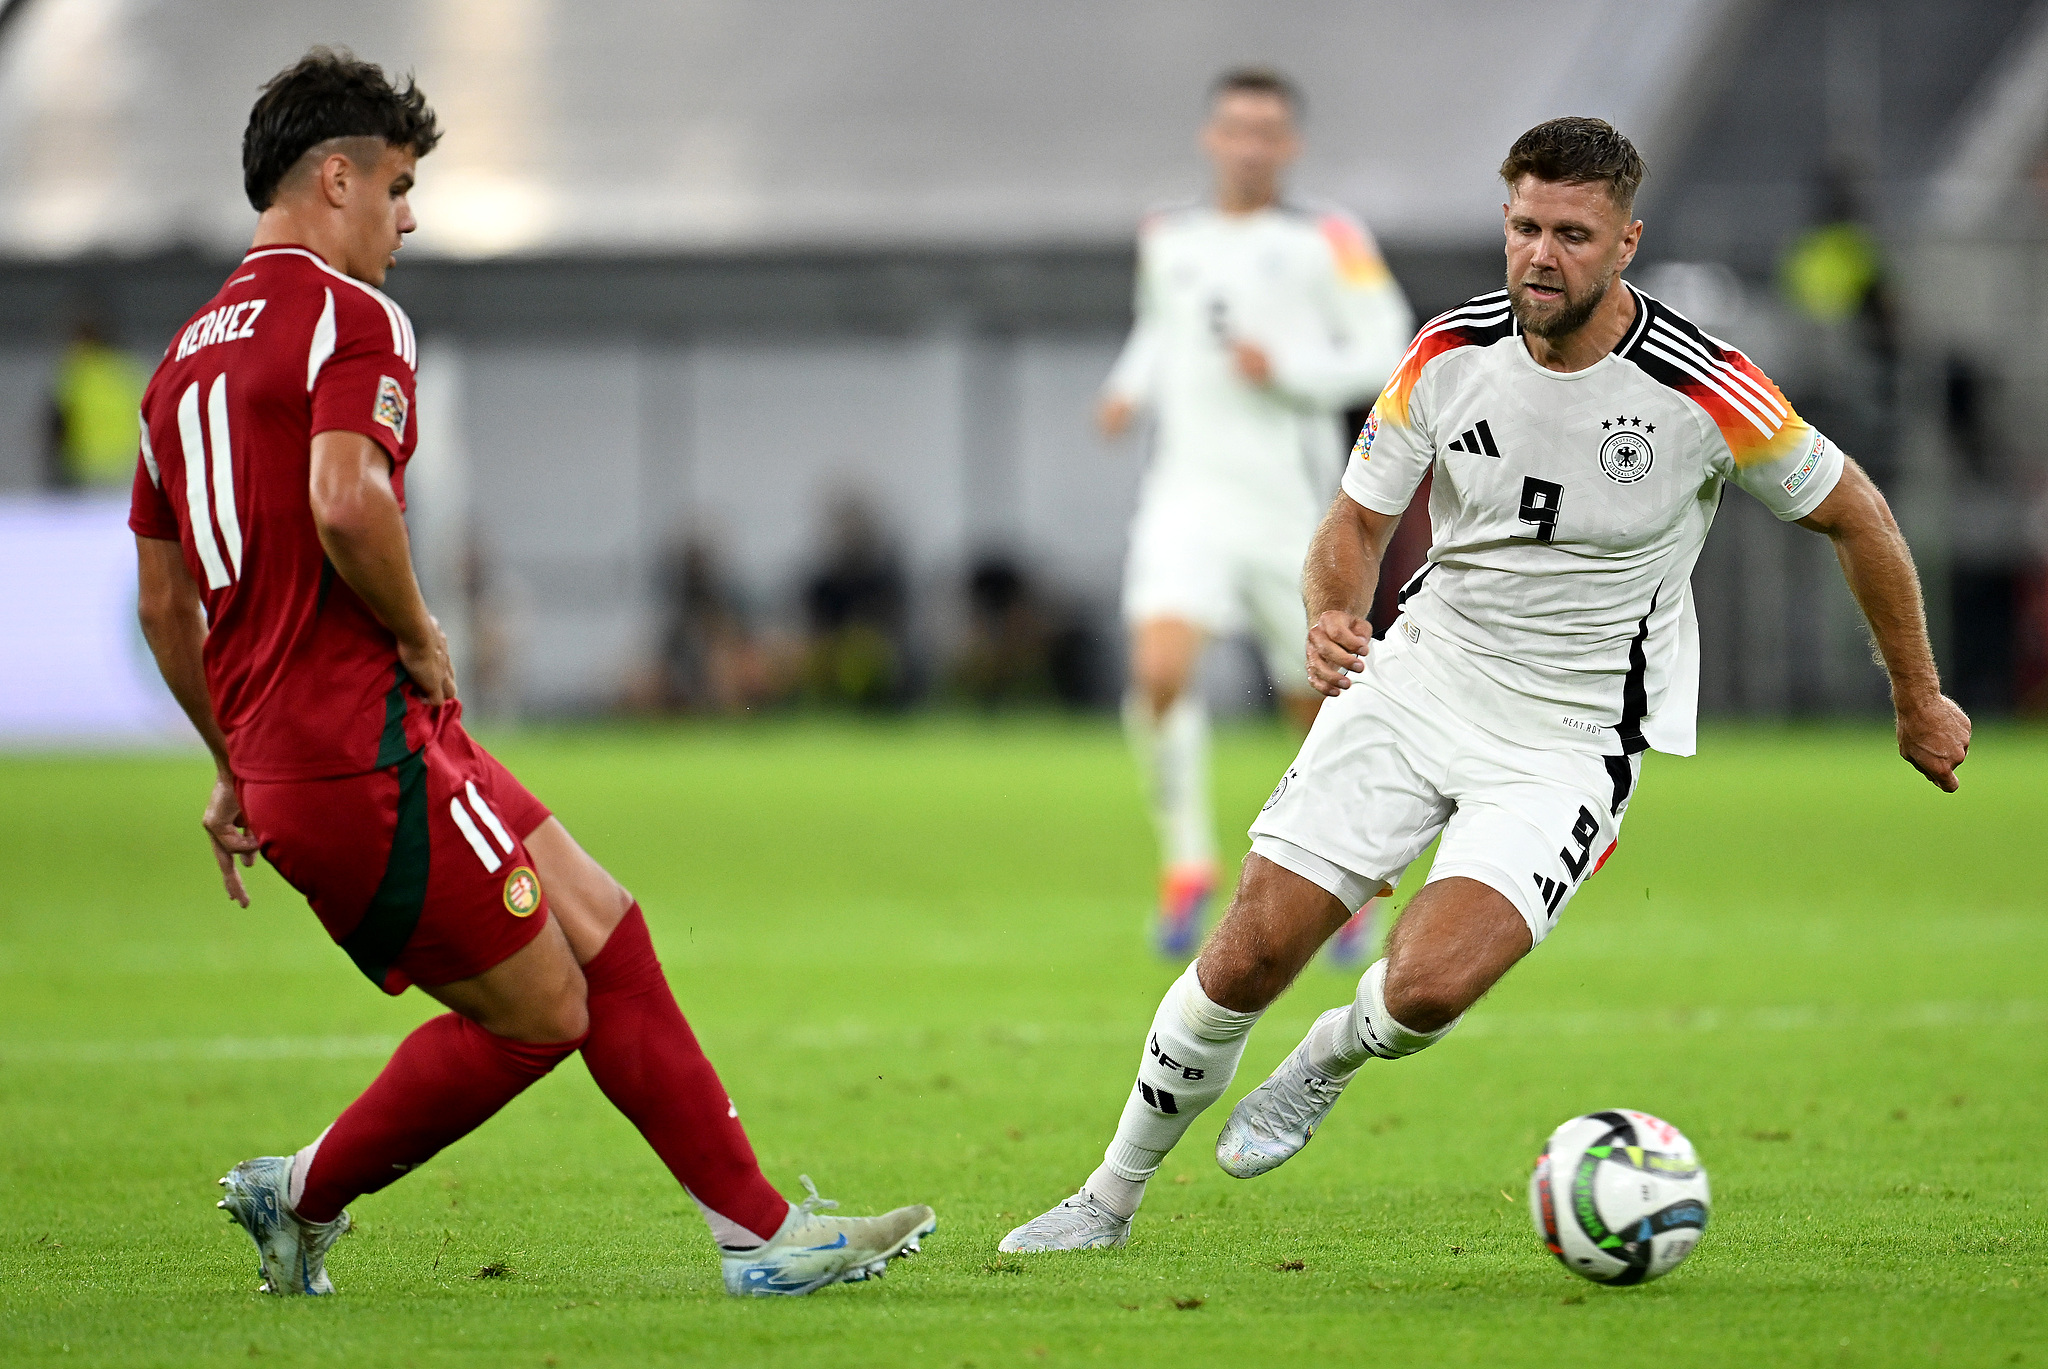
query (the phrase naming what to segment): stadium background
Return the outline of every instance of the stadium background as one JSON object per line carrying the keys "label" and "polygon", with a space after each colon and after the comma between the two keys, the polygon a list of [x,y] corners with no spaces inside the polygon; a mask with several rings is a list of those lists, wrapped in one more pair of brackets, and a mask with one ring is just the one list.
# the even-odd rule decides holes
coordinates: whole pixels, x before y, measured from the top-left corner
{"label": "stadium background", "polygon": [[[2048,1121],[2040,835],[2048,826],[2048,730],[2000,716],[2042,709],[2048,6],[2007,0],[1723,0],[1386,3],[653,3],[18,0],[0,7],[0,813],[17,845],[0,890],[0,1359],[11,1364],[1217,1364],[1312,1363],[2033,1364],[2047,1354],[2048,1239],[2038,1141]],[[993,1246],[1092,1165],[1170,966],[1148,947],[1155,851],[1111,705],[1119,688],[1115,587],[1142,453],[1098,443],[1087,410],[1128,321],[1132,226],[1146,204],[1200,192],[1193,134],[1208,79],[1238,60],[1274,61],[1308,86],[1310,152],[1296,185],[1364,215],[1423,315],[1499,281],[1497,157],[1521,128],[1561,111],[1606,114],[1641,140],[1653,166],[1641,279],[1756,355],[1799,406],[1877,472],[1915,543],[1946,678],[1981,723],[1959,795],[1939,795],[1894,758],[1882,689],[1825,543],[1730,498],[1698,572],[1708,721],[1699,758],[1650,757],[1624,845],[1558,930],[1437,1052],[1360,1082],[1301,1160],[1249,1187],[1216,1171],[1199,1128],[1163,1171],[1127,1250],[1027,1266]],[[259,1299],[245,1241],[209,1208],[225,1164],[315,1135],[434,1005],[370,992],[281,881],[259,864],[247,913],[224,903],[194,821],[209,769],[155,683],[135,622],[124,492],[51,486],[105,467],[126,483],[121,391],[236,260],[250,227],[234,153],[255,87],[317,40],[416,72],[450,129],[416,197],[423,227],[390,280],[423,341],[415,525],[430,601],[457,635],[466,697],[492,745],[640,897],[678,993],[783,1191],[808,1172],[850,1212],[929,1200],[944,1227],[889,1281],[771,1307],[724,1298],[692,1208],[578,1065],[560,1069],[420,1173],[359,1205],[329,1301]],[[1559,1120],[1623,1102],[1679,1121],[1714,1175],[1713,1230],[1680,1274],[1640,1290],[1580,1286],[1536,1245],[1518,1195],[1530,1158]],[[1216,653],[1218,833],[1227,859],[1295,742],[1260,706],[1250,653]],[[1254,1032],[1228,1108],[1356,978],[1318,964]]]}
{"label": "stadium background", "polygon": [[[970,698],[1113,703],[1120,686],[1116,586],[1143,443],[1106,446],[1089,427],[1090,402],[1128,323],[1133,223],[1148,205],[1202,192],[1192,134],[1206,81],[1230,61],[1272,60],[1309,91],[1309,152],[1294,185],[1363,214],[1423,317],[1498,282],[1496,158],[1513,132],[1561,110],[1607,115],[1641,141],[1651,164],[1640,280],[1752,352],[1802,409],[1879,475],[1920,555],[1940,660],[1962,703],[1981,714],[2048,707],[2048,483],[2043,480],[2044,134],[2048,134],[2048,11],[2022,1],[1561,1],[1544,7],[1540,63],[1517,5],[1237,5],[615,4],[577,9],[544,1],[183,6],[116,0],[20,0],[0,23],[0,513],[10,581],[38,585],[4,611],[13,683],[0,690],[0,737],[179,731],[126,623],[118,542],[73,494],[49,498],[51,406],[79,328],[90,324],[144,367],[241,250],[250,222],[233,153],[254,87],[317,37],[418,75],[449,129],[415,196],[422,226],[389,283],[423,338],[415,523],[428,595],[454,636],[473,712],[505,718],[671,708],[731,710],[834,697],[887,707]],[[1697,574],[1709,715],[1876,714],[1886,695],[1826,546],[1733,500]],[[1213,653],[1207,688],[1221,711],[1259,707],[1264,691],[1250,653]],[[77,694],[54,698],[32,679],[85,658],[101,665]],[[827,662],[816,640],[850,623],[874,630]]]}

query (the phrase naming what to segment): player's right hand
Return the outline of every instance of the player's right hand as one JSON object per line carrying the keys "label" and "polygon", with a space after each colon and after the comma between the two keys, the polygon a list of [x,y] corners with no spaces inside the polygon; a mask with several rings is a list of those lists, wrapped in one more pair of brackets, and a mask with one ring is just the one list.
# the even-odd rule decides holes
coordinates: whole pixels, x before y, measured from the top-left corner
{"label": "player's right hand", "polygon": [[1363,669],[1365,656],[1371,650],[1372,630],[1369,621],[1338,610],[1324,612],[1311,627],[1307,638],[1307,666],[1312,687],[1330,698],[1351,686],[1351,675]]}
{"label": "player's right hand", "polygon": [[1944,792],[1957,792],[1960,783],[1955,771],[1966,759],[1971,740],[1972,724],[1966,713],[1950,699],[1938,693],[1909,702],[1902,699],[1897,708],[1897,733],[1900,755]]}
{"label": "player's right hand", "polygon": [[428,620],[432,634],[431,639],[423,643],[398,642],[399,658],[418,693],[430,707],[436,707],[457,697],[457,687],[446,635],[435,618],[429,615]]}
{"label": "player's right hand", "polygon": [[1098,407],[1097,414],[1098,427],[1104,437],[1112,440],[1121,437],[1129,428],[1135,416],[1135,406],[1128,398],[1112,395],[1103,398]]}
{"label": "player's right hand", "polygon": [[201,821],[210,836],[213,850],[228,896],[244,908],[249,907],[249,897],[235,862],[239,858],[244,868],[253,865],[254,856],[260,845],[260,840],[246,829],[231,776],[218,776]]}

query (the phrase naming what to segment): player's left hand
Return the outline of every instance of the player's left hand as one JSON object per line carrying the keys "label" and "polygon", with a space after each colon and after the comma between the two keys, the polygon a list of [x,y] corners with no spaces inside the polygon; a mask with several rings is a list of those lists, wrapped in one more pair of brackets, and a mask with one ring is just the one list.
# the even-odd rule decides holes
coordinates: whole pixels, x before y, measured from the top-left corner
{"label": "player's left hand", "polygon": [[209,836],[228,896],[244,908],[249,907],[249,898],[240,873],[235,864],[237,857],[245,868],[252,865],[261,841],[247,831],[232,781],[228,776],[217,777],[202,819]]}
{"label": "player's left hand", "polygon": [[1256,386],[1266,386],[1272,382],[1272,366],[1268,354],[1256,344],[1235,338],[1230,344],[1235,366],[1240,376],[1248,382]]}
{"label": "player's left hand", "polygon": [[1955,793],[1960,786],[1955,771],[1966,759],[1971,738],[1971,723],[1966,713],[1945,695],[1935,693],[1916,700],[1901,700],[1897,710],[1897,734],[1900,755],[1945,792]]}

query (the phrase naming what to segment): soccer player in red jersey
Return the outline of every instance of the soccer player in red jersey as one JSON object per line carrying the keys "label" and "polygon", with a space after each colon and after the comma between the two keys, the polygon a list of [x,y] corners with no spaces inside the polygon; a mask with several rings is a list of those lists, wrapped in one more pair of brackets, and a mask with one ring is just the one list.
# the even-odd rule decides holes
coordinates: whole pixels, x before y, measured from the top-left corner
{"label": "soccer player in red jersey", "polygon": [[725,1287],[737,1295],[799,1294],[880,1272],[936,1225],[930,1207],[909,1206],[872,1219],[827,1216],[817,1195],[794,1207],[764,1179],[729,1098],[674,1001],[637,903],[463,727],[446,640],[420,596],[402,515],[404,470],[414,448],[414,332],[403,311],[378,290],[414,220],[408,201],[418,162],[441,136],[423,95],[346,54],[317,48],[263,88],[243,140],[245,191],[260,215],[251,252],[171,343],[147,390],[130,525],[137,536],[142,626],[165,679],[212,752],[218,775],[203,818],[229,897],[248,906],[240,871],[259,850],[310,903],[331,936],[385,993],[417,985],[452,1010],[413,1031],[368,1090],[298,1154],[243,1161],[224,1179],[225,1207],[257,1243],[267,1292],[331,1293],[324,1254],[350,1223],[344,1204],[387,1185],[469,1132],[573,1052],[697,1202],[721,1249]]}

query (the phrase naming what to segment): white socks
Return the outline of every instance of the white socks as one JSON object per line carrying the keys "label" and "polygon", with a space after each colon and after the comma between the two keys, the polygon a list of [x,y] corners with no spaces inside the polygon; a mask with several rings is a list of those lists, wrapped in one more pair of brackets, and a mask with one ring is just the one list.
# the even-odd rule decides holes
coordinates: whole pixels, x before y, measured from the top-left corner
{"label": "white socks", "polygon": [[[714,1240],[723,1252],[741,1253],[759,1248],[778,1235],[789,1225],[790,1219],[787,1215],[777,1229],[768,1233],[766,1237],[751,1231],[707,1206],[686,1188],[686,1192],[696,1204]],[[799,1209],[791,1204],[790,1213],[795,1214]]]}
{"label": "white socks", "polygon": [[332,1127],[331,1123],[315,1140],[295,1153],[287,1182],[287,1202],[295,1212],[306,1188],[309,1169],[320,1145]]}
{"label": "white socks", "polygon": [[1156,723],[1146,702],[1136,690],[1126,695],[1123,714],[1127,736],[1140,767],[1166,867],[1214,863],[1214,829],[1208,771],[1209,719],[1191,683]]}
{"label": "white socks", "polygon": [[1372,1058],[1396,1059],[1411,1055],[1445,1038],[1455,1027],[1459,1018],[1431,1033],[1416,1032],[1395,1020],[1385,1007],[1384,988],[1388,962],[1384,959],[1373,964],[1361,978],[1354,1001],[1349,1007],[1335,1009],[1320,1016],[1305,1039],[1305,1059],[1310,1066],[1335,1081],[1348,1080],[1365,1061]]}
{"label": "white socks", "polygon": [[1216,1005],[1202,990],[1195,965],[1191,965],[1165,994],[1149,1032],[1136,1083],[1101,1167],[1085,1183],[1088,1193],[1124,1218],[1137,1211],[1146,1183],[1198,1115],[1225,1092],[1239,1064],[1249,1032],[1261,1014],[1237,1012]]}

